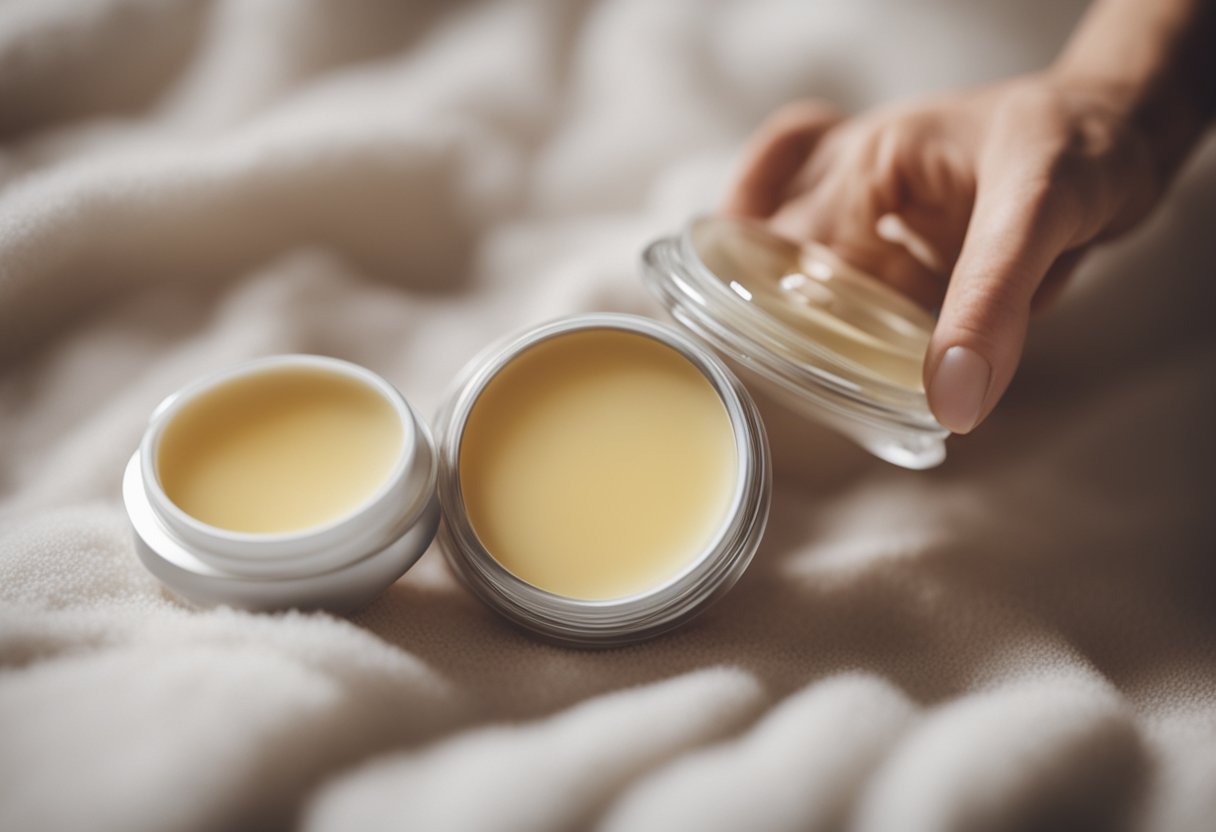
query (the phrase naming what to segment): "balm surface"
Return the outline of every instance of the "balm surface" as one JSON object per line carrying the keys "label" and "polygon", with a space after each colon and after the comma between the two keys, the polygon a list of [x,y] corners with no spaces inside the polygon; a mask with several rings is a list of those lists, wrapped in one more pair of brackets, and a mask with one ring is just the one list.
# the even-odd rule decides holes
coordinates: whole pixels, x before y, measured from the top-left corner
{"label": "balm surface", "polygon": [[459,454],[460,485],[470,523],[489,554],[517,577],[549,592],[577,599],[604,600],[653,590],[689,566],[716,536],[732,504],[737,476],[737,457],[733,429],[724,404],[706,377],[678,351],[646,335],[605,328],[562,333],[526,349],[502,368],[483,388],[465,423]]}
{"label": "balm surface", "polygon": [[342,517],[366,500],[383,484],[398,461],[404,440],[402,425],[393,405],[374,389],[357,380],[321,369],[293,367],[263,370],[225,382],[186,403],[166,425],[159,442],[156,460],[158,480],[169,499],[189,516],[218,528],[246,533],[279,533],[299,531]]}

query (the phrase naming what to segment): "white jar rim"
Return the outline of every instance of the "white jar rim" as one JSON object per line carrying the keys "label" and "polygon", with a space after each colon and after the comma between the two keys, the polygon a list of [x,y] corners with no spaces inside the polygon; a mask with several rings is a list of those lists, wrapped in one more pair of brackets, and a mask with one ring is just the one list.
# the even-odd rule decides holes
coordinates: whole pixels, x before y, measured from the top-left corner
{"label": "white jar rim", "polygon": [[[519,625],[556,642],[580,646],[612,646],[651,637],[681,625],[735,584],[757,549],[767,520],[771,491],[771,465],[765,432],[758,412],[747,391],[717,356],[668,325],[634,315],[598,313],[557,319],[491,345],[468,364],[438,417],[439,494],[445,518],[439,536],[447,561],[470,590],[492,608]],[[675,350],[705,376],[726,408],[735,443],[738,474],[731,504],[711,541],[685,569],[659,585],[630,596],[601,600],[576,599],[541,589],[510,572],[483,546],[468,517],[461,486],[459,459],[463,431],[476,400],[489,381],[513,359],[539,343],[565,334],[593,330],[614,330],[647,336]]]}

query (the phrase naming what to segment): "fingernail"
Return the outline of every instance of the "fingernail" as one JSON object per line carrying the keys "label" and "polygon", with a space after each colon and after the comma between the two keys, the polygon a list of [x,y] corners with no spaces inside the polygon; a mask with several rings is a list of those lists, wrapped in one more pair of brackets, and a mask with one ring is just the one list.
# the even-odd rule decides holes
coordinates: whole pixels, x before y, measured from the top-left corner
{"label": "fingernail", "polygon": [[973,350],[962,346],[952,346],[945,352],[930,382],[928,396],[931,408],[940,424],[955,433],[964,434],[973,429],[979,420],[986,396],[991,375],[991,369],[987,361]]}

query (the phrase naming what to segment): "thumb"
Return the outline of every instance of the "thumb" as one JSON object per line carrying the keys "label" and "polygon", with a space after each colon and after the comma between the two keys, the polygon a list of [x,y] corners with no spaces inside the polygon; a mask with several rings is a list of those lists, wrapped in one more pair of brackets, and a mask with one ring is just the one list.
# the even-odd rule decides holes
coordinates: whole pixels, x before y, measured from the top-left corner
{"label": "thumb", "polygon": [[974,210],[926,357],[925,386],[931,411],[943,426],[956,433],[968,433],[989,414],[1010,383],[1022,354],[1032,299],[1045,274],[1070,242],[1074,228],[1063,198],[1044,174],[1004,178],[986,187],[980,181]]}

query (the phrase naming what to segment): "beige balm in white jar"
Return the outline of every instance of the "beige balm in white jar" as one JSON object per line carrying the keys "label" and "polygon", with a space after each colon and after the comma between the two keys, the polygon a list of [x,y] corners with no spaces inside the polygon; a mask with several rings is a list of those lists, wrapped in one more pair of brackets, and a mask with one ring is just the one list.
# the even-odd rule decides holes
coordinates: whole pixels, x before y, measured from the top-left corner
{"label": "beige balm in white jar", "polygon": [[322,607],[343,612],[361,606],[393,582],[421,556],[434,536],[440,514],[435,492],[437,465],[429,429],[392,385],[365,368],[337,359],[306,355],[285,355],[249,362],[201,379],[165,400],[153,414],[142,441],[126,468],[122,492],[143,564],[172,591],[199,604],[222,603],[257,610]]}

